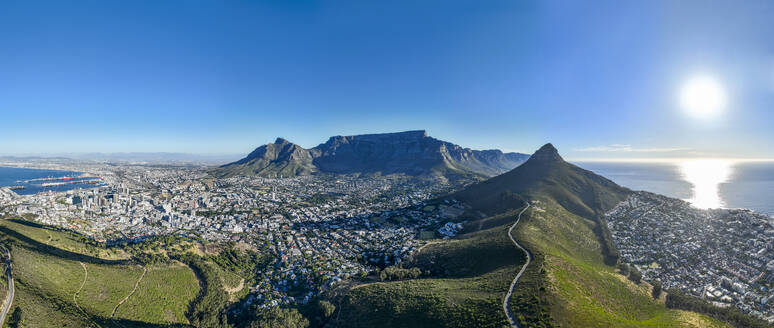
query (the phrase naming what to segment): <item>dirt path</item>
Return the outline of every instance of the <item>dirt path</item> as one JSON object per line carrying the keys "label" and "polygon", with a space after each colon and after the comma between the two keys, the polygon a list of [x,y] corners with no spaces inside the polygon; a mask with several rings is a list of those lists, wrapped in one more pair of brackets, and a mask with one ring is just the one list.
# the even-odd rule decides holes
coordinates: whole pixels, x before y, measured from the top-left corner
{"label": "dirt path", "polygon": [[147,272],[147,267],[143,267],[144,271],[135,284],[133,290],[123,299],[115,306],[112,312],[110,317],[113,318],[118,308],[134,294],[138,288],[139,285]]}
{"label": "dirt path", "polygon": [[84,277],[83,281],[79,289],[75,292],[73,296],[73,300],[75,305],[78,309],[79,311],[84,312],[80,307],[78,304],[77,299],[77,295],[81,292],[84,287],[88,277],[88,271],[85,264],[81,262],[79,262],[83,269],[85,274]]}
{"label": "dirt path", "polygon": [[92,325],[97,327],[101,327],[101,326],[92,320],[90,316],[80,307],[77,301],[77,297],[85,286],[88,276],[88,271],[86,266],[83,262],[79,262],[79,263],[82,267],[84,270],[84,278],[82,283],[79,289],[74,293],[73,298],[74,303],[76,307],[84,316],[87,320],[91,321]]}
{"label": "dirt path", "polygon": [[438,244],[442,242],[439,241],[431,241],[423,245],[419,248],[412,253],[419,253],[426,247],[434,244]]}
{"label": "dirt path", "polygon": [[227,287],[224,283],[223,287],[226,292],[230,294],[235,293],[240,291],[244,288],[245,280],[243,279],[241,279],[239,285],[238,285],[234,287]]}
{"label": "dirt path", "polygon": [[6,316],[10,309],[12,305],[14,297],[15,292],[14,279],[13,281],[11,262],[10,253],[7,248],[2,247],[6,254],[6,273],[8,284],[8,294],[4,302],[4,306],[1,314],[0,315],[0,327],[4,326]]}

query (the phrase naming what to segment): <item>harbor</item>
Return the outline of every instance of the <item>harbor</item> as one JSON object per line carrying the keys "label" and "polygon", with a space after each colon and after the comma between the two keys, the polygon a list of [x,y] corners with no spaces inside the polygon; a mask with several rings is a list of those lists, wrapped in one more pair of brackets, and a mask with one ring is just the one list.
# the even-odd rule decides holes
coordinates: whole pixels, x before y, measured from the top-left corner
{"label": "harbor", "polygon": [[75,189],[88,189],[98,187],[104,184],[104,180],[98,176],[81,172],[50,169],[39,169],[7,167],[0,167],[0,187],[4,187],[13,192],[19,195],[27,195],[36,194],[44,192],[60,192]]}

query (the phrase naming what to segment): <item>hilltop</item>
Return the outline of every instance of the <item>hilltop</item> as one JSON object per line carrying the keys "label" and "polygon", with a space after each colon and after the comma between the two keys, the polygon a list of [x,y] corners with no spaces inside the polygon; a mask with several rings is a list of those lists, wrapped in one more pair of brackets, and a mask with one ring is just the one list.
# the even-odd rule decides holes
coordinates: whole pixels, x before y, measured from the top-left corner
{"label": "hilltop", "polygon": [[528,199],[550,198],[577,215],[584,216],[593,216],[606,209],[610,209],[629,195],[630,191],[599,175],[564,161],[554,146],[548,143],[535,152],[523,165],[504,174],[476,184],[456,193],[452,197],[471,205],[475,209],[487,214],[491,215],[522,206],[524,201]]}
{"label": "hilltop", "polygon": [[487,177],[502,173],[515,167],[524,162],[529,156],[518,153],[504,153],[499,150],[474,150],[430,137],[422,130],[405,132],[332,137],[326,142],[310,149],[306,149],[279,137],[273,144],[260,146],[244,158],[238,161],[224,165],[213,171],[214,175],[224,177],[243,175],[253,175],[267,177],[289,177],[322,173],[345,174],[359,173],[368,174],[404,174],[412,176],[434,175],[469,174]]}

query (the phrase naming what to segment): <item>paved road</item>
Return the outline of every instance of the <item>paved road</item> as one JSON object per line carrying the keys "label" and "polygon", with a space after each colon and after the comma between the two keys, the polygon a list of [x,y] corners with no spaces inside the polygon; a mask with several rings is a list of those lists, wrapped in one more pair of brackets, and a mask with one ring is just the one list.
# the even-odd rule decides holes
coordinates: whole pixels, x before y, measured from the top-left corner
{"label": "paved road", "polygon": [[519,222],[523,213],[530,207],[529,202],[526,207],[520,212],[516,221],[510,228],[508,231],[508,235],[511,240],[515,246],[522,250],[527,256],[527,261],[523,266],[510,285],[509,291],[507,293],[503,301],[503,309],[510,323],[513,328],[521,328],[510,309],[510,299],[518,281],[532,260],[532,256],[530,252],[519,244],[515,240],[512,235],[512,231],[516,226]]}
{"label": "paved road", "polygon": [[7,271],[6,273],[8,281],[8,288],[9,286],[7,302],[0,315],[0,327],[3,327],[6,317],[12,305],[13,299],[14,299],[15,289],[12,273],[10,254],[7,248],[3,248],[6,254],[7,260]]}

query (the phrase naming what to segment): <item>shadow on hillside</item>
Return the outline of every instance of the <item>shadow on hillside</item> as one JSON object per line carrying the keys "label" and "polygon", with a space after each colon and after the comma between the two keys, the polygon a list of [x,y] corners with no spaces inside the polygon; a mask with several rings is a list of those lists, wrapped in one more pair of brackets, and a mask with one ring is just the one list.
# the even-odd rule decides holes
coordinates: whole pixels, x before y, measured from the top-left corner
{"label": "shadow on hillside", "polygon": [[29,248],[40,252],[76,261],[94,264],[125,264],[129,262],[126,260],[108,260],[69,251],[65,250],[42,243],[28,237],[18,232],[4,226],[0,226],[0,232],[9,236],[17,240],[25,246]]}
{"label": "shadow on hillside", "polygon": [[23,225],[29,226],[31,227],[44,229],[53,230],[50,226],[45,225],[25,220],[13,218],[14,219],[8,219],[8,221],[9,221]]}
{"label": "shadow on hillside", "polygon": [[93,317],[93,319],[99,326],[104,327],[128,328],[133,327],[137,327],[164,328],[191,327],[193,327],[189,325],[177,324],[155,324],[139,321],[130,320],[124,319],[113,319],[101,317]]}
{"label": "shadow on hillside", "polygon": [[81,238],[88,241],[93,241],[88,237],[79,232],[69,229],[61,227],[49,225],[46,225],[27,220],[19,219],[8,219],[8,221],[14,222],[14,223],[34,228],[43,230],[47,230],[61,233],[70,234],[72,237]]}

